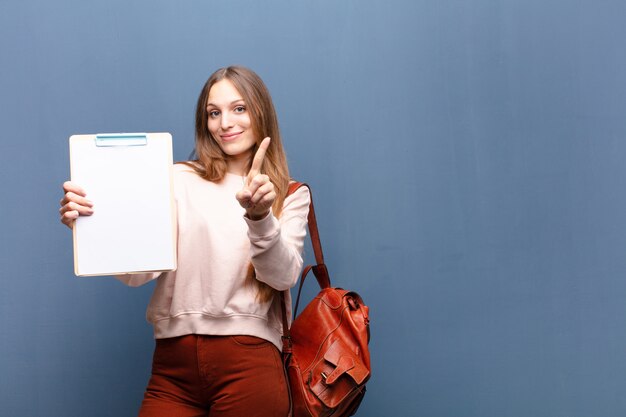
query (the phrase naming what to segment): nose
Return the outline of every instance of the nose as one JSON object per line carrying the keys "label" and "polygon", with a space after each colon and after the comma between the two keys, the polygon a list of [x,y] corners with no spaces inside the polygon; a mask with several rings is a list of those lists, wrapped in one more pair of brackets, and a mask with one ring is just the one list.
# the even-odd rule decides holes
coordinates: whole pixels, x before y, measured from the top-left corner
{"label": "nose", "polygon": [[234,124],[233,120],[228,113],[229,112],[223,112],[221,116],[220,125],[221,129],[223,130],[227,130],[231,128]]}

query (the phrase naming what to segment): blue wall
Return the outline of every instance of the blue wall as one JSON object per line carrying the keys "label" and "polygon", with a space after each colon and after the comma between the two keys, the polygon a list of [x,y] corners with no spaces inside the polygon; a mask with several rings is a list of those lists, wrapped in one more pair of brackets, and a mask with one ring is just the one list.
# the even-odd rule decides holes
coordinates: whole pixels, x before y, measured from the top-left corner
{"label": "blue wall", "polygon": [[358,290],[372,309],[373,378],[359,416],[522,417],[626,416],[626,123],[626,3],[620,1],[536,0],[248,1],[86,1],[0,0],[0,173],[2,180],[0,259],[0,416],[32,417],[134,416],[148,377],[153,344],[144,313],[152,286],[132,290],[110,278],[74,278],[70,232],[57,221],[60,184],[69,177],[68,138],[71,134],[116,131],[169,131],[174,135],[176,160],[185,159],[193,145],[193,109],[202,82],[218,67],[237,62],[252,67],[268,82],[277,106],[293,174],[314,186],[322,237],[335,284]]}

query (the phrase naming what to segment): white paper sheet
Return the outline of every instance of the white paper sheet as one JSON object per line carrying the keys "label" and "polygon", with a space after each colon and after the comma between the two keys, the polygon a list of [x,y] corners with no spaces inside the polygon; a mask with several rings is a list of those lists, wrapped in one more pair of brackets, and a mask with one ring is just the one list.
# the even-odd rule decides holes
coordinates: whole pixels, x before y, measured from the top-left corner
{"label": "white paper sheet", "polygon": [[86,190],[87,198],[94,202],[94,214],[90,216],[79,216],[74,227],[74,247],[75,273],[80,276],[170,270],[176,269],[175,206],[173,200],[172,165],[172,139],[169,133],[151,133],[147,135],[147,144],[138,146],[96,146],[96,135],[74,135],[70,139],[71,180]]}

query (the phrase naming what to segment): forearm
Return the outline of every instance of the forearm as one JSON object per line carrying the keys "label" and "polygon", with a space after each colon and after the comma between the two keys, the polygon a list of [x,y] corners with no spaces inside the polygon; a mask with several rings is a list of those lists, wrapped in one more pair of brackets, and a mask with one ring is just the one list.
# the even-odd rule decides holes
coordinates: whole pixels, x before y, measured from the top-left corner
{"label": "forearm", "polygon": [[280,220],[276,219],[271,212],[265,218],[255,221],[250,219],[246,219],[249,228],[248,233],[251,245],[251,255],[252,263],[255,268],[257,279],[278,290],[286,290],[295,285],[303,265],[302,253],[306,234],[308,208],[310,199],[308,190],[302,188],[287,199]]}

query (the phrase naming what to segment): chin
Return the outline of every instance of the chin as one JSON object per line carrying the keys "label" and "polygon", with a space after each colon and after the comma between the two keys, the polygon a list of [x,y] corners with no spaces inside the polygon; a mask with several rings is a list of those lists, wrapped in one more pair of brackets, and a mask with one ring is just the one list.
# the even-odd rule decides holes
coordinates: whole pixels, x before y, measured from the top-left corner
{"label": "chin", "polygon": [[243,156],[244,154],[248,154],[250,152],[250,148],[246,149],[241,148],[237,147],[224,147],[226,148],[222,148],[222,149],[226,155],[230,157],[234,157]]}

